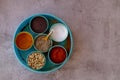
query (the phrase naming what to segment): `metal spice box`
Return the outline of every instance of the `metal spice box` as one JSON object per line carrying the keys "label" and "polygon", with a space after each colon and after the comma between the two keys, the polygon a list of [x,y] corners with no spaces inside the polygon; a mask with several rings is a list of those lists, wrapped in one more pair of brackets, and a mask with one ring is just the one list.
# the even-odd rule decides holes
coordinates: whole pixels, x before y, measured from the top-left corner
{"label": "metal spice box", "polygon": [[[37,14],[33,15],[28,18],[27,18],[21,22],[21,23],[18,27],[14,35],[13,42],[13,47],[15,55],[19,62],[27,69],[33,72],[40,73],[47,73],[55,71],[61,68],[69,59],[72,53],[73,45],[73,40],[72,33],[70,29],[66,23],[61,19],[51,14],[44,13],[42,14]],[[33,18],[35,16],[43,16],[47,18],[49,23],[49,24],[48,28],[46,32],[43,33],[48,34],[51,26],[56,23],[61,23],[65,25],[68,31],[68,37],[62,42],[54,42],[53,40],[53,44],[52,46],[56,45],[60,45],[64,47],[66,49],[67,53],[67,58],[63,63],[59,65],[55,65],[50,63],[47,57],[48,53],[49,52],[45,52],[44,54],[46,59],[46,63],[45,67],[39,70],[34,70],[28,67],[26,60],[27,56],[33,51],[37,51],[36,50],[33,46],[29,49],[25,51],[18,49],[15,44],[15,38],[17,34],[23,31],[26,31],[32,34],[33,38],[37,35],[38,35],[38,34],[30,32],[28,28],[29,28],[29,23],[32,17]]]}

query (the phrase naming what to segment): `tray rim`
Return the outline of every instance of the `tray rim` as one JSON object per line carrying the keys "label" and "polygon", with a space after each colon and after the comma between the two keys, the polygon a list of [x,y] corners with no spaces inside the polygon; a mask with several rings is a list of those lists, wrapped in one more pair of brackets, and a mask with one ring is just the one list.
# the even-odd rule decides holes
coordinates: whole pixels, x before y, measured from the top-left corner
{"label": "tray rim", "polygon": [[[70,28],[63,19],[58,17],[53,14],[49,13],[37,13],[39,14],[34,14],[22,20],[19,24],[14,33],[13,40],[12,41],[12,45],[14,46],[12,46],[14,50],[14,54],[18,61],[23,67],[32,72],[37,73],[49,73],[54,72],[59,69],[63,67],[61,66],[63,66],[67,63],[70,58],[73,51],[73,49],[74,43],[73,45],[74,41],[73,43],[73,37],[72,32]],[[68,57],[63,63],[64,64],[62,64],[56,68],[48,71],[36,71],[29,68],[22,63],[19,59],[16,53],[15,48],[14,39],[16,35],[18,29],[23,22],[32,17],[36,16],[37,15],[46,15],[51,16],[62,22],[67,28],[69,32],[68,32],[70,35],[71,44],[70,51]]]}

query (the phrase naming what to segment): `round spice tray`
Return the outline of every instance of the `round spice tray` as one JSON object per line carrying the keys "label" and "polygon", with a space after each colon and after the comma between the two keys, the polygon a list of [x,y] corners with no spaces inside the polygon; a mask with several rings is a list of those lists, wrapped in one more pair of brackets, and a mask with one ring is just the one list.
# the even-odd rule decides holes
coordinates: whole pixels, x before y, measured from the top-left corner
{"label": "round spice tray", "polygon": [[[13,47],[15,55],[19,62],[27,69],[33,72],[40,73],[47,73],[55,71],[61,68],[69,59],[72,53],[73,45],[73,40],[72,33],[68,25],[61,19],[51,14],[45,13],[41,14],[36,14],[29,17],[22,21],[16,30],[15,35],[14,33],[13,43]],[[48,57],[49,51],[49,50],[45,52],[41,52],[45,57],[45,64],[43,68],[36,70],[33,69],[29,67],[26,60],[27,60],[28,55],[32,54],[31,53],[31,52],[38,51],[40,50],[36,50],[34,44],[34,40],[36,37],[37,36],[41,34],[41,33],[36,33],[32,31],[31,30],[30,28],[31,24],[30,26],[31,19],[32,19],[36,16],[41,16],[46,19],[47,19],[47,28],[42,34],[48,34],[50,31],[52,25],[57,23],[61,23],[65,25],[66,29],[68,30],[68,34],[67,38],[63,41],[61,42],[57,42],[53,40],[52,39],[52,44],[51,48],[57,45],[63,47],[65,50],[67,55],[65,61],[60,64],[52,64],[49,59]],[[16,44],[16,39],[17,35],[21,34],[19,33],[24,33],[23,32],[27,33],[26,35],[26,37],[28,33],[30,36],[30,33],[32,37],[31,40],[32,40],[31,43],[32,44],[28,49],[22,50],[24,49],[19,49],[17,45]],[[19,41],[19,40],[23,41],[22,40],[20,36],[20,39],[19,38],[18,39],[18,43]],[[28,43],[28,42],[24,44],[22,45],[24,45]],[[29,38],[29,42],[30,44],[30,40]],[[23,40],[25,40],[24,37]]]}

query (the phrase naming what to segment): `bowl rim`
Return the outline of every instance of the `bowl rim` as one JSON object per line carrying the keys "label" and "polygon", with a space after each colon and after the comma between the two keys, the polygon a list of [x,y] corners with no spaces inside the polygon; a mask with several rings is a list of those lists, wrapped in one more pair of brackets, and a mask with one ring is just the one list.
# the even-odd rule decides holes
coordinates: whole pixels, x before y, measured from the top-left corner
{"label": "bowl rim", "polygon": [[[14,41],[17,48],[22,51],[26,51],[30,49],[33,45],[34,41],[32,34],[26,31],[23,31],[17,34],[16,35]],[[32,43],[30,47],[26,49],[22,49],[17,46],[16,41],[17,37],[22,34],[25,33],[29,35],[30,35],[30,36],[32,39]]]}
{"label": "bowl rim", "polygon": [[[59,45],[55,45],[51,47],[48,52],[48,56],[47,56],[49,61],[54,65],[59,65],[63,63],[67,58],[68,54],[66,50],[63,46]],[[64,49],[66,57],[65,57],[64,61],[60,63],[56,63],[51,60],[50,57],[50,53],[53,48],[56,48],[54,47],[59,47],[63,49]]]}
{"label": "bowl rim", "polygon": [[[30,71],[34,73],[40,73],[44,74],[54,72],[59,69],[64,65],[65,65],[65,63],[69,60],[71,56],[73,51],[74,43],[72,32],[70,29],[70,27],[68,27],[68,25],[64,22],[65,21],[61,19],[63,18],[60,18],[54,15],[55,14],[47,13],[36,13],[38,14],[34,14],[26,18],[19,24],[14,33],[13,40],[12,41],[12,45],[14,46],[12,46],[14,50],[14,54],[19,63],[25,68]],[[23,62],[22,64],[22,60],[21,62],[18,55],[16,52],[17,51],[14,43],[14,39],[16,35],[19,31],[17,30],[19,29],[21,25],[23,25],[24,22],[28,20],[34,16],[36,15],[44,15],[51,16],[60,21],[65,25],[67,26],[68,31],[70,35],[71,44],[70,49],[70,50],[67,60],[66,58],[66,62],[65,62],[61,65],[56,68],[52,69],[53,70],[43,71],[36,71],[29,69]]]}

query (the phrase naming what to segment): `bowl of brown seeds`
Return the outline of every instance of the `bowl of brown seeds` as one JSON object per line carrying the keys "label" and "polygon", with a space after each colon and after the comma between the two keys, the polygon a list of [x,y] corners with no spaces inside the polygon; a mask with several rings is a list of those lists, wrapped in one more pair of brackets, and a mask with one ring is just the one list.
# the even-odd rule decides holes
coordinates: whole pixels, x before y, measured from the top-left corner
{"label": "bowl of brown seeds", "polygon": [[28,55],[27,58],[27,63],[29,67],[35,70],[38,70],[44,67],[46,62],[46,58],[45,58],[44,54],[41,54],[43,53],[38,51],[34,51]]}

